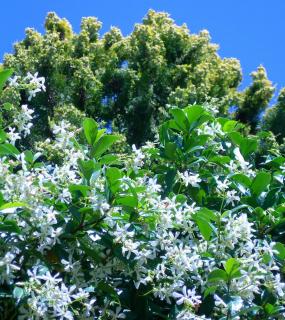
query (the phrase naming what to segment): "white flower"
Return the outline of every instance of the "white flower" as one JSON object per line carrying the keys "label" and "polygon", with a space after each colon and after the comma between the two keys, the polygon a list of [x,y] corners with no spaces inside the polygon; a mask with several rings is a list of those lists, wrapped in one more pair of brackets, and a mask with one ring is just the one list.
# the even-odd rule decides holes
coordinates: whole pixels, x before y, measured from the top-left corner
{"label": "white flower", "polygon": [[19,85],[17,81],[20,77],[16,75],[15,76],[9,79],[9,85],[12,86],[17,87]]}
{"label": "white flower", "polygon": [[235,297],[234,301],[233,299],[231,303],[231,308],[234,313],[239,312],[243,306],[243,299],[242,301],[241,297]]}
{"label": "white flower", "polygon": [[[121,319],[125,319],[126,317],[126,316],[122,311],[121,313],[122,309],[120,306],[117,306],[115,311],[114,313],[111,309],[110,312],[110,314],[112,318],[111,318],[112,320]],[[125,311],[124,309],[123,311]]]}
{"label": "white flower", "polygon": [[237,171],[237,164],[232,160],[230,160],[230,163],[225,165],[229,170],[232,174],[233,173]]}
{"label": "white flower", "polygon": [[9,127],[8,129],[9,131],[7,132],[8,138],[9,139],[11,144],[15,145],[15,142],[20,139],[21,139],[21,137],[19,133],[14,131],[17,129],[15,128],[13,128]]}
{"label": "white flower", "polygon": [[240,152],[240,149],[235,147],[234,152],[235,157],[239,164],[241,168],[244,173],[250,176],[255,174],[254,173],[253,170],[249,169],[253,166],[252,165],[248,163],[250,162],[245,161],[243,157]]}
{"label": "white flower", "polygon": [[193,186],[194,187],[199,187],[199,182],[203,181],[199,178],[199,174],[193,174],[187,171],[186,171],[183,173],[178,172],[178,175],[181,180],[182,180],[186,187],[189,185]]}
{"label": "white flower", "polygon": [[234,205],[235,200],[236,201],[240,201],[240,198],[237,194],[236,196],[237,192],[238,191],[232,190],[228,191],[227,190],[226,197],[226,204],[229,204]]}
{"label": "white flower", "polygon": [[132,253],[136,255],[140,254],[138,253],[140,252],[136,249],[138,248],[140,244],[139,242],[135,242],[132,240],[125,240],[122,247],[122,253],[124,257],[127,251],[127,253],[126,258],[129,259]]}
{"label": "white flower", "polygon": [[30,90],[29,91],[29,95],[28,99],[29,101],[34,97],[35,97],[37,93],[42,91],[46,91],[45,82],[45,78],[43,77],[38,77],[38,72],[36,72],[33,76],[29,71],[27,75],[24,80],[28,80],[30,84],[32,84],[34,88]]}
{"label": "white flower", "polygon": [[179,299],[175,302],[179,305],[183,304],[185,303],[190,305],[193,306],[199,305],[201,302],[200,298],[202,297],[197,295],[196,296],[196,291],[194,287],[191,291],[191,289],[187,289],[186,286],[183,286],[182,291],[182,293],[177,292],[173,292],[172,296],[176,299]]}
{"label": "white flower", "polygon": [[15,259],[15,255],[9,252],[7,252],[4,257],[1,257],[0,262],[0,283],[4,283],[5,282],[9,283],[12,277],[12,273],[15,271],[20,270],[20,269],[21,268],[14,263],[11,262]]}
{"label": "white flower", "polygon": [[148,190],[151,194],[157,192],[161,191],[161,185],[157,184],[157,179],[155,178],[149,178],[147,183],[148,189]]}
{"label": "white flower", "polygon": [[61,192],[58,197],[58,200],[65,203],[69,203],[71,199],[71,194],[67,188],[63,188],[65,189],[61,190]]}
{"label": "white flower", "polygon": [[285,283],[281,282],[280,274],[276,274],[275,276],[274,283],[273,281],[274,288],[280,297],[284,297],[285,295]]}
{"label": "white flower", "polygon": [[143,166],[144,162],[145,155],[144,155],[139,148],[138,150],[134,144],[132,146],[132,151],[134,152],[135,156],[133,160],[133,164],[132,165],[135,172],[137,172],[139,168]]}
{"label": "white flower", "polygon": [[230,182],[229,180],[225,179],[223,180],[225,181],[222,181],[217,178],[216,179],[217,187],[216,187],[219,192],[224,192],[229,188]]}
{"label": "white flower", "polygon": [[227,305],[219,296],[215,294],[214,296],[215,302],[215,306],[219,307],[223,307],[226,308],[227,306]]}
{"label": "white flower", "polygon": [[32,113],[33,115],[34,111],[35,110],[29,109],[27,105],[22,105],[21,108],[21,112],[18,114],[17,115],[14,120],[14,124],[18,127],[19,132],[22,133],[23,131],[24,136],[30,134],[30,130],[32,126],[31,120],[33,119]]}

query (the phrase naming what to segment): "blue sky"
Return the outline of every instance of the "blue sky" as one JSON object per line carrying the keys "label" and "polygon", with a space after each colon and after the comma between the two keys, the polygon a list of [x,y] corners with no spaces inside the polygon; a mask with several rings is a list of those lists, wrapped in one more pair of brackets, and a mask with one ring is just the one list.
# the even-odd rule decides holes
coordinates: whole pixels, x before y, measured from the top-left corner
{"label": "blue sky", "polygon": [[150,8],[160,11],[167,11],[177,24],[186,23],[191,32],[195,33],[202,29],[208,29],[212,37],[212,41],[220,45],[219,54],[224,57],[237,57],[241,62],[244,78],[242,87],[250,83],[249,73],[262,64],[266,67],[269,77],[279,89],[285,85],[285,21],[284,17],[285,9],[285,0],[194,0],[145,0],[141,1],[129,0],[107,0],[103,1],[91,0],[14,0],[4,1],[1,5],[0,34],[0,54],[1,60],[4,53],[12,51],[12,45],[15,41],[23,39],[25,27],[33,27],[43,33],[44,20],[47,12],[54,11],[60,16],[68,19],[71,23],[75,32],[79,31],[81,16],[97,16],[103,23],[102,33],[106,32],[111,25],[119,27],[125,35],[131,32],[135,23],[141,22],[142,18]]}

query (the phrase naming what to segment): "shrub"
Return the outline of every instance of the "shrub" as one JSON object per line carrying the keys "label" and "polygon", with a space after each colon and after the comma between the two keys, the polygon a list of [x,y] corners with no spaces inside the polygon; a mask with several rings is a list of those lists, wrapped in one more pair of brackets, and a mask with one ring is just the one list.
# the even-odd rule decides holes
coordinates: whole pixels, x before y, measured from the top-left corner
{"label": "shrub", "polygon": [[83,122],[84,143],[79,143],[74,132],[68,130],[68,124],[55,126],[55,148],[62,151],[60,165],[45,161],[39,154],[20,150],[13,145],[20,128],[29,128],[32,113],[27,106],[21,118],[28,120],[20,127],[15,122],[13,135],[2,130],[0,137],[0,191],[0,257],[1,301],[9,301],[20,319],[273,319],[282,319],[285,315],[284,305],[285,287],[283,280],[285,251],[284,242],[284,194],[285,158],[277,154],[267,154],[262,164],[255,166],[254,157],[258,145],[256,136],[244,137],[239,131],[240,125],[236,121],[214,117],[205,106],[193,105],[184,109],[170,108],[170,120],[161,124],[159,140],[139,148],[132,146],[132,152],[118,155],[109,153],[110,148],[119,138],[115,135],[105,133],[92,118],[86,118]]}

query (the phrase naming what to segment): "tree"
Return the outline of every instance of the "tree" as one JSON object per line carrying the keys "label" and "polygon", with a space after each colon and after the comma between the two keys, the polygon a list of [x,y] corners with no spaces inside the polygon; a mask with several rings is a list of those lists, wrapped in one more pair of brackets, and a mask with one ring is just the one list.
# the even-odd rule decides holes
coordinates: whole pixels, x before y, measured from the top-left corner
{"label": "tree", "polygon": [[239,108],[235,117],[240,121],[250,126],[252,132],[255,132],[260,119],[261,113],[265,110],[274,94],[274,87],[271,82],[272,81],[268,80],[265,68],[263,66],[259,66],[257,71],[251,73],[252,79],[252,84],[241,94],[239,103],[238,104]]}
{"label": "tree", "polygon": [[[185,25],[177,26],[168,14],[150,10],[141,24],[136,24],[133,32],[128,37],[123,37],[119,29],[114,28],[99,38],[101,23],[95,18],[82,18],[80,34],[75,34],[67,20],[58,18],[55,13],[49,13],[45,24],[46,32],[43,36],[33,29],[26,29],[26,38],[15,45],[15,53],[5,55],[5,66],[14,68],[16,74],[24,76],[28,72],[39,72],[40,76],[45,77],[47,90],[37,98],[31,101],[31,105],[39,115],[38,134],[45,137],[51,135],[47,119],[53,117],[55,109],[67,108],[67,105],[72,105],[90,116],[113,122],[114,127],[125,133],[129,142],[139,144],[153,137],[160,122],[166,118],[168,105],[186,106],[190,103],[202,103],[209,102],[216,106],[220,115],[226,114],[229,106],[238,104],[238,100],[243,96],[241,108],[249,117],[253,114],[250,102],[264,100],[262,86],[266,84],[266,74],[259,83],[261,90],[249,89],[244,93],[238,93],[237,89],[242,78],[240,65],[238,59],[219,58],[217,45],[211,43],[209,33],[205,30],[193,35]],[[22,93],[21,98],[22,104],[27,102],[27,97]],[[268,93],[265,100],[268,101]]]}
{"label": "tree", "polygon": [[276,136],[276,138],[278,142],[282,142],[284,137],[285,137],[285,125],[284,127],[285,121],[285,88],[284,88],[282,89],[281,89],[278,97],[276,105],[271,108],[267,109],[267,110],[264,117],[263,123],[263,127],[265,130],[269,130],[273,132]]}

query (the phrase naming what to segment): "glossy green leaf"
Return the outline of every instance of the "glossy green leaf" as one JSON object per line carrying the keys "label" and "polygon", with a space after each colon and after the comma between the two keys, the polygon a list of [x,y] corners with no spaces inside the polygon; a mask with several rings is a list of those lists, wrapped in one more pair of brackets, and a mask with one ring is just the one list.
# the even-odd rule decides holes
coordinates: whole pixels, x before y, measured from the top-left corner
{"label": "glossy green leaf", "polygon": [[24,202],[9,202],[11,203],[6,203],[2,205],[1,204],[0,211],[0,212],[3,211],[7,211],[9,209],[15,209],[20,208],[27,207],[27,204]]}
{"label": "glossy green leaf", "polygon": [[239,269],[240,264],[239,263],[236,259],[232,258],[229,259],[225,262],[224,267],[226,272],[229,276],[232,275],[238,271]]}
{"label": "glossy green leaf", "polygon": [[14,146],[13,145],[8,143],[3,143],[5,144],[0,144],[0,156],[8,156],[10,155],[15,157],[16,156],[20,154],[19,150]]}
{"label": "glossy green leaf", "polygon": [[223,281],[227,281],[228,277],[227,273],[224,270],[220,269],[216,269],[211,272],[210,273],[208,277],[208,281],[213,282]]}
{"label": "glossy green leaf", "polygon": [[121,179],[123,175],[121,171],[117,168],[113,167],[111,167],[106,170],[106,176],[109,186],[110,189],[112,193],[116,193],[119,190],[121,182],[120,179]]}
{"label": "glossy green leaf", "polygon": [[115,135],[104,135],[94,144],[94,148],[92,151],[92,156],[94,156],[96,158],[100,157],[103,153],[109,149],[117,140],[118,142],[119,137]]}
{"label": "glossy green leaf", "polygon": [[100,164],[97,163],[93,160],[84,161],[80,159],[78,162],[80,170],[83,174],[85,178],[89,181],[94,171],[99,171],[101,168]]}
{"label": "glossy green leaf", "polygon": [[177,125],[181,130],[187,132],[189,129],[189,121],[183,110],[179,108],[172,108],[170,111],[171,115],[172,114]]}
{"label": "glossy green leaf", "polygon": [[13,70],[11,69],[3,69],[5,70],[0,70],[0,90],[2,90],[4,86],[7,81],[11,76],[13,74]]}
{"label": "glossy green leaf", "polygon": [[138,199],[135,196],[131,195],[124,195],[126,196],[121,196],[116,198],[116,204],[133,208],[137,207],[138,203]]}
{"label": "glossy green leaf", "polygon": [[201,216],[197,216],[195,219],[195,220],[202,235],[206,241],[209,241],[211,237],[212,232],[212,228],[209,221],[208,221],[202,217]]}
{"label": "glossy green leaf", "polygon": [[87,141],[89,145],[93,145],[96,140],[97,135],[98,131],[98,126],[95,120],[91,118],[86,118],[83,122],[83,127],[85,136]]}
{"label": "glossy green leaf", "polygon": [[265,191],[270,183],[271,179],[271,174],[267,172],[259,172],[254,179],[251,185],[251,190],[253,194],[253,195],[258,196],[264,191]]}
{"label": "glossy green leaf", "polygon": [[274,249],[278,251],[277,255],[281,260],[285,260],[285,245],[279,242],[277,242],[274,247]]}

